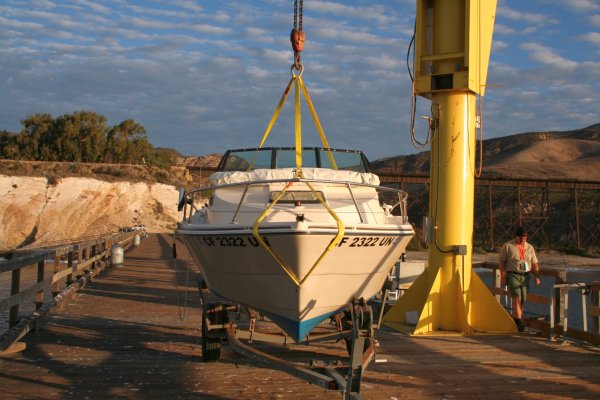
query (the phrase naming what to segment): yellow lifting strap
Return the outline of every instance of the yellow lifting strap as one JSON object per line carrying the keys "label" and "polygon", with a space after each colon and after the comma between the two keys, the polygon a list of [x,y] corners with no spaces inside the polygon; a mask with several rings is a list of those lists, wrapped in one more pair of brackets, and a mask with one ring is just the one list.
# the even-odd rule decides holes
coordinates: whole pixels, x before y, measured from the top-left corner
{"label": "yellow lifting strap", "polygon": [[302,176],[302,141],[301,118],[300,88],[301,80],[301,75],[299,75],[295,80],[295,138],[296,172],[297,177]]}
{"label": "yellow lifting strap", "polygon": [[[337,165],[334,158],[307,89],[301,77],[302,71],[295,75],[292,69],[292,77],[287,85],[261,140],[258,149],[262,148],[274,125],[289,94],[293,83],[295,92],[295,153],[296,167],[295,178],[303,178],[302,169],[302,136],[300,92],[302,91],[324,148],[327,149],[328,155],[332,168],[337,170]],[[261,236],[259,232],[260,225],[294,182],[289,181],[256,220],[253,226],[252,235],[273,258],[297,286],[301,285],[313,272],[325,256],[340,242],[344,235],[345,229],[343,222],[318,191],[308,182],[302,182],[307,186],[336,222],[337,226],[337,233],[304,277],[298,277],[287,267],[283,261],[265,241]],[[252,168],[258,154],[258,151],[254,156],[248,169]]]}
{"label": "yellow lifting strap", "polygon": [[296,276],[285,264],[281,259],[263,239],[259,232],[259,227],[261,223],[267,216],[280,199],[284,196],[285,192],[293,185],[293,182],[288,182],[267,208],[261,214],[254,223],[252,231],[252,235],[259,243],[275,260],[297,286],[300,286],[312,273],[325,256],[329,252],[336,247],[343,237],[345,232],[345,228],[343,223],[339,217],[332,208],[328,205],[319,192],[315,190],[313,186],[308,182],[303,182],[311,191],[319,201],[327,210],[336,222],[338,231],[336,235],[331,241],[303,278]]}
{"label": "yellow lifting strap", "polygon": [[[268,124],[264,134],[258,146],[259,150],[264,145],[286,101],[292,86],[294,83],[295,97],[295,142],[296,162],[297,174],[301,177],[302,159],[302,140],[301,117],[300,91],[301,89],[309,109],[324,148],[327,149],[327,154],[333,169],[338,170],[337,165],[331,151],[326,137],[307,89],[302,79],[302,70],[297,74],[292,73],[292,77],[287,85],[281,98]],[[248,170],[252,169],[258,153],[257,152],[250,163]]]}
{"label": "yellow lifting strap", "polygon": [[327,149],[327,153],[331,163],[333,169],[338,170],[335,160],[331,151],[326,137],[321,125],[315,109],[312,102],[307,89],[300,76],[300,85],[303,91],[304,96],[307,104],[311,113],[313,119],[317,130],[323,144],[323,147]]}

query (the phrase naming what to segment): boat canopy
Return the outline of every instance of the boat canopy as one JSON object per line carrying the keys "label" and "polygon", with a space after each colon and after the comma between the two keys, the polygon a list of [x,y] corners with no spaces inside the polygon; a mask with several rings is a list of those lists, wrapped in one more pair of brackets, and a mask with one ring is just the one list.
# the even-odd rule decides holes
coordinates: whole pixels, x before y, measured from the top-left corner
{"label": "boat canopy", "polygon": [[[292,179],[296,177],[295,168],[282,168],[280,169],[256,169],[249,171],[221,171],[213,173],[210,177],[211,184],[216,186],[230,184],[249,182],[266,181],[281,180]],[[378,176],[372,173],[343,170],[335,170],[328,168],[302,168],[303,178],[327,181],[348,182],[369,185],[378,186],[380,182]]]}
{"label": "boat canopy", "polygon": [[[223,157],[218,167],[217,171],[246,171],[260,169],[271,169],[292,168],[296,168],[296,148],[292,147],[266,147],[262,148],[253,148],[232,150],[228,150]],[[315,147],[302,147],[302,161],[303,171],[305,171],[305,167],[320,168],[326,168],[359,172],[370,172],[370,166],[368,161],[364,154],[360,151],[323,148]],[[336,164],[331,163],[333,158]]]}

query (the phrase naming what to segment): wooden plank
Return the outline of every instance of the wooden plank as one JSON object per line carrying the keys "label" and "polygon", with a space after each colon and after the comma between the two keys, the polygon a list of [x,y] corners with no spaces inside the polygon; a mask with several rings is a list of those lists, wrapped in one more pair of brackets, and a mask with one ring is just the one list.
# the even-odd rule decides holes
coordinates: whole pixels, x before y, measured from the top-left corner
{"label": "wooden plank", "polygon": [[0,261],[0,273],[7,272],[22,268],[31,265],[36,264],[41,261],[45,260],[53,255],[53,251],[44,251],[42,252],[33,254],[22,257],[19,257],[7,260]]}
{"label": "wooden plank", "polygon": [[101,259],[106,256],[110,253],[107,250],[107,252],[99,254],[76,265],[70,268],[66,268],[54,274],[53,277],[52,284],[67,276],[75,272],[78,272],[85,269],[85,268],[89,267],[95,262]]}

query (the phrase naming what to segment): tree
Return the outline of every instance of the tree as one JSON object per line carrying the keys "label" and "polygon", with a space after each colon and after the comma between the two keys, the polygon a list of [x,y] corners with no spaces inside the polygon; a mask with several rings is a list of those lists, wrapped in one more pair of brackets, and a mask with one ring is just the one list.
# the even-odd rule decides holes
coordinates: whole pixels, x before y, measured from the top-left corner
{"label": "tree", "polygon": [[18,135],[10,134],[5,131],[0,133],[0,156],[8,158],[32,160],[52,161],[133,163],[137,164],[145,163],[167,167],[173,163],[172,159],[158,151],[148,142],[146,131],[143,126],[132,119],[125,120],[115,126],[106,127],[106,117],[90,111],[78,111],[72,114],[67,114],[54,118],[48,114],[35,114],[21,121],[23,128]]}
{"label": "tree", "polygon": [[152,147],[147,140],[145,128],[131,119],[127,119],[109,130],[107,135],[105,160],[116,163],[142,163],[143,157],[151,151]]}
{"label": "tree", "polygon": [[75,159],[70,159],[70,161],[92,162],[90,163],[102,162],[106,144],[106,117],[101,116],[96,113],[88,111],[79,111],[72,115],[65,116],[68,128],[65,132],[69,132],[70,145],[79,149],[73,153],[78,155]]}
{"label": "tree", "polygon": [[0,131],[0,158],[15,159],[18,157],[19,153],[17,142],[17,135],[16,135],[5,130]]}
{"label": "tree", "polygon": [[51,149],[52,143],[51,131],[53,120],[51,115],[47,114],[35,114],[20,122],[24,127],[17,139],[17,143],[20,154],[18,158],[30,160],[53,160],[51,156],[53,152]]}

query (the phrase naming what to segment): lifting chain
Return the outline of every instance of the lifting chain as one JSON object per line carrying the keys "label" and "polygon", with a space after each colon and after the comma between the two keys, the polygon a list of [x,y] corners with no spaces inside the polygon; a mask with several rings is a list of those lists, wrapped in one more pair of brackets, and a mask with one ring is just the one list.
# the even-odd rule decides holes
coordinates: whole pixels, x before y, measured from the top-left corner
{"label": "lifting chain", "polygon": [[300,53],[303,49],[304,44],[305,40],[305,33],[302,29],[303,7],[303,0],[294,0],[294,23],[293,28],[290,35],[290,39],[294,53],[294,63],[292,67],[299,71],[303,68],[302,67]]}

